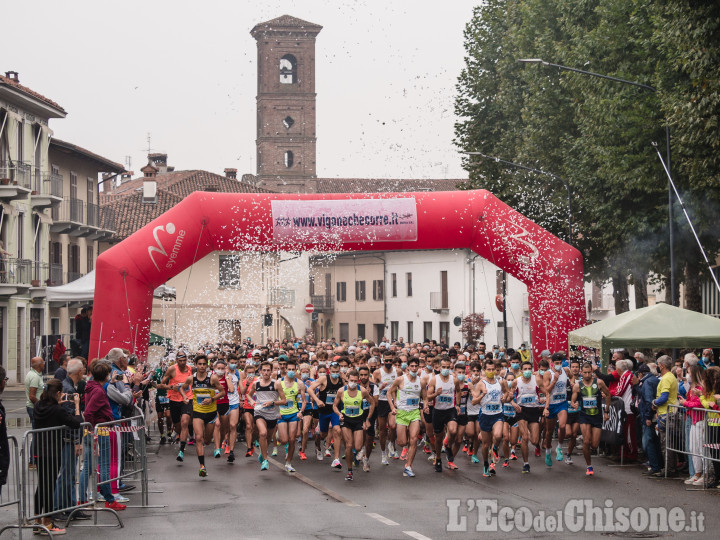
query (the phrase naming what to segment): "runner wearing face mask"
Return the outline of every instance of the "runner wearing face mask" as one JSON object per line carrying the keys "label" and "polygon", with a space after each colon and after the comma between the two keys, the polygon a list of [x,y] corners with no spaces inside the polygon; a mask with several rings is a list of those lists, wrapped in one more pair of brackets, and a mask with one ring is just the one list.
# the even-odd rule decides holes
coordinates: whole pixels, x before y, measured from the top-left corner
{"label": "runner wearing face mask", "polygon": [[235,390],[231,382],[229,373],[227,373],[227,366],[224,360],[217,360],[214,365],[214,373],[225,391],[224,395],[216,400],[218,413],[218,421],[216,421],[214,428],[214,442],[215,446],[214,455],[216,459],[221,457],[222,451],[228,444],[228,437],[230,420],[229,413],[230,408],[228,395]]}
{"label": "runner wearing face mask", "polygon": [[511,387],[514,398],[511,402],[518,415],[518,422],[521,439],[521,451],[523,459],[523,473],[530,473],[528,444],[531,443],[538,449],[540,435],[539,422],[543,409],[539,397],[542,378],[539,374],[533,373],[532,362],[528,360],[522,362],[522,376],[514,380]]}
{"label": "runner wearing face mask", "polygon": [[417,358],[411,358],[406,367],[406,373],[402,376],[395,379],[388,393],[388,403],[391,409],[391,415],[396,416],[397,443],[401,446],[409,445],[406,457],[406,463],[403,473],[404,477],[415,477],[412,467],[417,447],[416,441],[420,432],[420,402],[425,396],[425,388],[422,384],[418,373],[419,365]]}
{"label": "runner wearing face mask", "polygon": [[569,368],[563,368],[563,354],[557,352],[552,355],[552,371],[544,374],[545,393],[548,401],[544,414],[546,418],[545,441],[545,463],[550,468],[553,462],[551,454],[552,438],[557,423],[558,430],[558,440],[556,450],[557,461],[563,461],[562,446],[565,436],[568,409],[567,390],[569,375]]}
{"label": "runner wearing face mask", "polygon": [[375,433],[374,425],[376,420],[377,402],[379,394],[379,390],[376,384],[371,381],[370,370],[366,365],[358,368],[359,377],[358,381],[360,385],[368,391],[371,399],[364,399],[362,403],[363,413],[363,425],[367,426],[364,430],[364,447],[359,457],[362,461],[364,472],[370,472],[369,458],[373,448]]}
{"label": "runner wearing face mask", "polygon": [[[232,353],[228,355],[228,369],[226,374],[228,378],[229,422],[228,439],[224,454],[228,455],[227,460],[231,464],[235,459],[234,450],[237,438],[237,429],[239,421],[240,411],[240,394],[239,390],[240,376],[238,369],[237,358],[235,354]],[[233,391],[230,391],[231,387]]]}
{"label": "runner wearing face mask", "polygon": [[470,365],[470,380],[468,384],[470,392],[469,398],[467,402],[467,407],[468,423],[465,431],[469,444],[468,454],[471,459],[471,463],[476,464],[481,462],[477,456],[480,445],[480,435],[479,422],[480,404],[474,404],[472,398],[472,391],[480,380],[481,376],[482,367],[479,361],[473,361]]}
{"label": "runner wearing face mask", "polygon": [[302,363],[299,367],[302,382],[306,390],[306,406],[302,414],[302,431],[301,448],[299,452],[299,456],[301,460],[307,460],[306,449],[309,434],[314,428],[317,423],[318,415],[318,406],[309,396],[307,392],[312,384],[315,380],[310,377],[310,365],[306,363]]}
{"label": "runner wearing face mask", "polygon": [[316,438],[316,451],[320,453],[320,444],[322,440],[326,440],[331,426],[332,428],[332,436],[334,443],[334,459],[330,467],[337,469],[341,469],[340,455],[341,441],[342,433],[341,433],[339,416],[334,412],[333,407],[338,390],[344,386],[343,382],[340,375],[340,365],[336,362],[330,362],[329,371],[327,375],[319,376],[317,380],[310,386],[309,393],[311,397],[317,404],[319,408],[319,424],[320,436]]}
{"label": "runner wearing face mask", "polygon": [[395,453],[394,442],[396,437],[395,422],[395,417],[390,415],[390,409],[387,394],[393,382],[400,374],[394,365],[394,356],[392,352],[388,350],[383,353],[383,366],[374,373],[374,382],[378,385],[380,394],[378,400],[378,416],[377,420],[381,451],[381,461],[383,465],[388,465],[388,455],[385,449],[389,450],[390,457],[395,458]]}
{"label": "runner wearing face mask", "polygon": [[495,474],[495,463],[490,464],[488,459],[490,446],[498,446],[502,441],[504,423],[503,402],[509,399],[510,393],[506,381],[495,378],[496,367],[492,360],[484,360],[484,376],[473,389],[473,403],[481,405],[481,414],[479,418],[480,433],[482,440],[482,446],[481,450],[484,464],[483,476],[488,477]]}
{"label": "runner wearing face mask", "polygon": [[457,417],[457,421],[458,425],[456,437],[450,444],[452,455],[457,456],[460,450],[466,433],[466,429],[469,422],[467,411],[467,406],[470,400],[470,389],[466,375],[465,363],[461,361],[456,363],[454,368],[455,376],[461,384],[461,395],[459,403],[459,413]]}
{"label": "runner wearing face mask", "polygon": [[[424,452],[428,455],[428,461],[435,461],[434,446],[435,442],[432,424],[432,417],[434,409],[434,400],[429,400],[426,395],[423,405],[423,418],[425,434]],[[439,359],[435,358],[428,358],[425,371],[421,378],[421,383],[427,392],[429,385],[430,379],[440,372],[439,365]]]}
{"label": "runner wearing face mask", "polygon": [[[449,357],[442,357],[440,365],[440,374],[430,377],[427,393],[428,400],[436,400],[433,415],[433,431],[435,435],[435,456],[434,466],[436,472],[442,472],[441,449],[444,433],[447,432],[448,439],[454,439],[457,429],[457,416],[459,412],[459,403],[461,395],[461,383],[452,375],[451,364]],[[446,454],[449,469],[454,470],[459,468],[455,465],[452,453],[449,449]],[[424,412],[428,412],[427,404]]]}
{"label": "runner wearing face mask", "polygon": [[305,390],[305,384],[296,380],[296,361],[290,358],[287,362],[287,368],[285,377],[280,381],[287,401],[285,404],[280,407],[280,417],[278,420],[278,436],[280,443],[286,445],[286,453],[285,470],[290,473],[296,472],[291,463],[294,453],[298,430],[299,420],[299,414],[304,410],[306,405]]}
{"label": "runner wearing face mask", "polygon": [[[333,412],[338,415],[342,425],[342,433],[345,446],[345,452],[348,468],[348,472],[345,480],[353,481],[353,465],[360,465],[357,456],[363,446],[363,427],[367,428],[368,420],[363,421],[362,401],[371,399],[369,392],[363,387],[358,385],[358,372],[353,368],[347,372],[348,384],[338,389],[333,406]],[[374,406],[371,402],[370,409],[371,414]],[[335,444],[339,447],[341,442],[337,440]]]}

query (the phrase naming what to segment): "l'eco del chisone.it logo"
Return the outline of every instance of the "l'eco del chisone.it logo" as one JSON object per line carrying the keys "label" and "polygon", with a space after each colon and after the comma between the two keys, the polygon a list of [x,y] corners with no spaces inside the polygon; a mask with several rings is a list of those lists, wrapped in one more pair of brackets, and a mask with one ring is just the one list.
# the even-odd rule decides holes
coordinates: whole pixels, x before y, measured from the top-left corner
{"label": "l'eco del chisone.it logo", "polygon": [[166,250],[159,236],[160,231],[168,235],[174,235],[176,231],[175,225],[171,222],[164,225],[156,226],[153,230],[153,235],[156,245],[148,246],[148,254],[151,260],[158,271],[160,270],[158,263],[155,259],[155,254],[158,253],[163,256],[168,258],[164,268],[170,269],[175,265],[177,257],[183,243],[186,232],[182,229],[177,232],[177,236],[175,240],[170,255]]}

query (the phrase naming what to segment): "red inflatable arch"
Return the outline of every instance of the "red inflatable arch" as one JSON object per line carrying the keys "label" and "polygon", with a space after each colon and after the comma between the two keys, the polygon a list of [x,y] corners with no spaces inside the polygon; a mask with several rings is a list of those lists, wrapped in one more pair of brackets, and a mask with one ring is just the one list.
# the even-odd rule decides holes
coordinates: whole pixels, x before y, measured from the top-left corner
{"label": "red inflatable arch", "polygon": [[147,353],[153,290],[211,252],[218,250],[236,251],[367,250],[470,249],[522,281],[528,288],[532,344],[536,359],[542,349],[566,350],[568,332],[585,325],[583,266],[581,253],[512,209],[484,189],[471,191],[367,194],[241,194],[194,192],[175,207],[99,256],[96,266],[96,287],[90,350],[90,358],[104,356],[113,346],[134,350],[142,359]]}

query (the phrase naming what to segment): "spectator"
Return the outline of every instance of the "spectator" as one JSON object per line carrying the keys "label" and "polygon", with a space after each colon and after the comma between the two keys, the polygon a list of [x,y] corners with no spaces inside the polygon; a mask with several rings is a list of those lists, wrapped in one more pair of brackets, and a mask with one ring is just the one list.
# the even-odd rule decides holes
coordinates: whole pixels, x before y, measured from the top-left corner
{"label": "spectator", "polygon": [[[706,439],[710,445],[709,452],[713,465],[716,488],[720,487],[720,414],[716,413],[709,413],[707,421],[707,435]],[[699,397],[704,409],[717,409],[720,401],[720,367],[712,366],[705,371],[705,386],[703,395]]]}
{"label": "spectator", "polygon": [[648,473],[652,476],[660,476],[662,473],[660,441],[656,431],[655,413],[652,407],[652,403],[655,398],[660,380],[657,374],[657,366],[653,363],[649,364],[641,363],[637,375],[642,377],[638,384],[638,409],[642,424],[642,447],[648,459]]}
{"label": "spectator", "polygon": [[[4,406],[0,399],[0,496],[2,492],[2,486],[6,484],[10,465],[10,452],[7,434],[6,414]],[[7,380],[6,371],[1,365],[0,368],[0,396],[5,388]]]}
{"label": "spectator", "polygon": [[679,398],[678,402],[688,410],[685,416],[686,431],[685,436],[685,450],[689,457],[689,469],[690,477],[685,480],[685,484],[698,486],[704,484],[703,473],[703,461],[702,457],[705,432],[704,412],[692,411],[693,408],[703,408],[700,398],[704,393],[704,371],[698,363],[692,363],[688,369],[687,380],[689,387],[687,393],[687,399]]}
{"label": "spectator", "polygon": [[[26,410],[31,422],[31,428],[34,429],[36,428],[34,417],[34,408],[44,388],[44,384],[42,374],[45,364],[44,360],[40,357],[35,357],[30,360],[31,368],[25,377],[26,405]],[[30,468],[34,470],[36,463],[34,445],[34,438],[30,449],[29,462]]]}
{"label": "spectator", "polygon": [[[52,520],[54,508],[54,490],[61,464],[61,453],[59,453],[66,430],[51,430],[36,434],[34,438],[36,443],[38,476],[38,484],[35,495],[35,515],[50,514],[42,518],[40,522],[53,534],[64,534],[65,530],[55,526]],[[82,421],[80,414],[80,397],[77,393],[73,396],[74,414],[70,413],[60,404],[64,397],[62,382],[56,379],[50,379],[35,406],[34,414],[36,430],[66,426],[73,430],[79,429]]]}
{"label": "spectator", "polygon": [[[77,505],[77,495],[75,490],[77,458],[80,452],[80,439],[72,430],[63,440],[61,451],[62,457],[61,468],[55,491],[55,508],[69,508]],[[73,400],[75,395],[79,395],[82,410],[82,392],[78,389],[85,372],[83,361],[77,359],[73,359],[67,362],[67,376],[62,382],[63,390],[67,401],[61,403],[71,415],[74,409]],[[73,519],[90,519],[89,515],[82,512],[77,512],[73,515]],[[70,517],[68,512],[64,517]]]}
{"label": "spectator", "polygon": [[616,382],[610,385],[609,389],[612,396],[618,397],[622,399],[625,407],[626,419],[623,427],[624,435],[624,439],[623,450],[624,458],[630,461],[636,461],[638,456],[636,424],[635,415],[631,407],[632,399],[632,385],[633,377],[631,369],[633,364],[632,361],[625,359],[620,359],[616,361],[616,373],[618,378]]}
{"label": "spectator", "polygon": [[76,319],[76,338],[79,342],[81,351],[80,356],[88,358],[91,328],[92,314],[92,307],[84,307],[81,311],[80,317]]}
{"label": "spectator", "polygon": [[700,360],[700,364],[703,369],[706,369],[714,365],[714,354],[712,349],[708,348],[703,350],[701,359]]}
{"label": "spectator", "polygon": [[[107,362],[95,361],[91,367],[92,379],[86,384],[85,393],[85,419],[94,429],[97,424],[113,421],[114,417],[105,388],[110,384],[109,379],[111,368]],[[105,500],[105,507],[117,510],[125,510],[125,506],[116,501],[109,484],[110,474],[111,450],[110,433],[99,430],[97,439],[98,449],[98,461],[100,477],[99,492]],[[85,437],[83,450],[84,458],[83,471],[80,480],[80,493],[82,502],[86,502],[90,475],[92,468],[92,448],[93,442],[92,437]]]}
{"label": "spectator", "polygon": [[652,404],[653,409],[657,411],[657,418],[661,449],[665,449],[667,467],[666,474],[669,478],[678,476],[677,467],[677,453],[673,450],[667,448],[668,436],[677,431],[677,422],[674,417],[677,411],[669,406],[678,404],[677,398],[678,392],[678,382],[671,370],[674,363],[669,355],[664,355],[659,358],[657,362],[661,377],[656,392],[656,397]]}
{"label": "spectator", "polygon": [[67,365],[70,358],[70,354],[64,354],[59,357],[58,362],[59,366],[55,372],[54,377],[55,378],[61,381],[64,381],[67,375]]}

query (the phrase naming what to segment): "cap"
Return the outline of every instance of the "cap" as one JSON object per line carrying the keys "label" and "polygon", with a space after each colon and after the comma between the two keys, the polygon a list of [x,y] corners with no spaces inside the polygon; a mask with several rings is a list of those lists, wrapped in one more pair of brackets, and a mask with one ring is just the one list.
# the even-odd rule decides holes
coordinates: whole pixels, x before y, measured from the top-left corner
{"label": "cap", "polygon": [[551,356],[551,352],[548,350],[544,350],[541,352],[541,356],[543,356],[547,357]]}
{"label": "cap", "polygon": [[558,361],[562,361],[564,360],[564,356],[563,353],[559,352],[556,352],[552,354],[552,360],[553,362]]}
{"label": "cap", "polygon": [[650,371],[650,369],[647,364],[643,363],[642,365],[641,363],[637,371],[639,373],[649,373]]}

